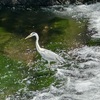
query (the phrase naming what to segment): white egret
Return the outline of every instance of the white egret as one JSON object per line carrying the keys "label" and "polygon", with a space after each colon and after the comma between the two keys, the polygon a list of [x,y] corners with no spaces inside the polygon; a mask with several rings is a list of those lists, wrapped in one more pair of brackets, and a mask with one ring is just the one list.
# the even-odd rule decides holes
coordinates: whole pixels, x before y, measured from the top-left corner
{"label": "white egret", "polygon": [[62,63],[66,61],[62,58],[62,57],[55,53],[51,51],[40,47],[39,42],[39,37],[37,33],[35,32],[33,32],[24,39],[26,39],[30,38],[34,36],[36,37],[36,48],[38,52],[39,52],[43,59],[44,59],[48,61],[48,65],[50,66],[50,62],[55,62],[60,63],[58,62]]}

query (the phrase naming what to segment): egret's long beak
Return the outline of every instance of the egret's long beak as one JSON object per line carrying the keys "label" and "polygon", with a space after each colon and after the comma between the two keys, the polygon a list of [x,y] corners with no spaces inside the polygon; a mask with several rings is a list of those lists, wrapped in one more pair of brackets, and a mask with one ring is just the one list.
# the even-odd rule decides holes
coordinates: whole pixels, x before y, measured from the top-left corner
{"label": "egret's long beak", "polygon": [[33,36],[29,35],[24,39],[32,38],[31,37]]}

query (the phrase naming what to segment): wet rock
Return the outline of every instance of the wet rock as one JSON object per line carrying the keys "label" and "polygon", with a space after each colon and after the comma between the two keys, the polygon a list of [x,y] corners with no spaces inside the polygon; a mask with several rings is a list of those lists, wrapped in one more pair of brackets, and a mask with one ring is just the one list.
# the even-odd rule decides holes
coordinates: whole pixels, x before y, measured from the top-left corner
{"label": "wet rock", "polygon": [[21,6],[25,6],[27,8],[28,7],[41,6],[46,6],[57,5],[61,4],[59,5],[68,4],[79,4],[77,5],[81,4],[85,3],[84,4],[86,3],[89,4],[98,2],[95,0],[0,0],[0,6],[3,7],[15,7],[13,6],[19,7],[19,4]]}

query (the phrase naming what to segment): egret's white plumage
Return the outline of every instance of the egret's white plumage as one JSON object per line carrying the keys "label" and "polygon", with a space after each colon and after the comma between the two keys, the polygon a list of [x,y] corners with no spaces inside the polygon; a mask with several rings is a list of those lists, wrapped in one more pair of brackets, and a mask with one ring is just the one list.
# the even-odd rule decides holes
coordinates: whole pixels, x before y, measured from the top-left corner
{"label": "egret's white plumage", "polygon": [[27,39],[34,36],[36,37],[36,48],[38,52],[39,52],[43,59],[47,60],[49,65],[51,64],[49,63],[53,61],[54,62],[58,62],[62,63],[66,61],[62,58],[62,57],[55,53],[51,51],[40,47],[39,42],[39,37],[37,33],[35,32],[33,32],[24,39]]}

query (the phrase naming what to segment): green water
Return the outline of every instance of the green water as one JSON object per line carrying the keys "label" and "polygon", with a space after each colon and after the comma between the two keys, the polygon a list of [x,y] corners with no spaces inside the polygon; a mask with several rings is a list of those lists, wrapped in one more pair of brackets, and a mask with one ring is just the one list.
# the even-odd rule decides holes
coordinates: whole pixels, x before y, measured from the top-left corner
{"label": "green water", "polygon": [[[37,52],[35,48],[35,38],[30,39],[26,40],[24,39],[30,32],[35,31],[39,34],[40,38],[40,42],[39,40],[41,46],[49,49],[58,53],[62,50],[65,50],[66,52],[71,49],[82,46],[83,45],[87,42],[86,29],[86,21],[80,20],[80,22],[79,22],[74,19],[67,17],[69,18],[61,18],[57,16],[50,12],[39,9],[35,9],[27,11],[17,10],[4,10],[0,11],[0,100],[2,100],[9,95],[13,95],[15,93],[19,90],[23,90],[26,88],[31,91],[35,90],[39,90],[45,88],[46,88],[55,81],[54,72],[49,70],[46,66],[46,62],[41,62],[41,58],[39,54]],[[32,66],[27,66],[27,65],[31,65]]]}

